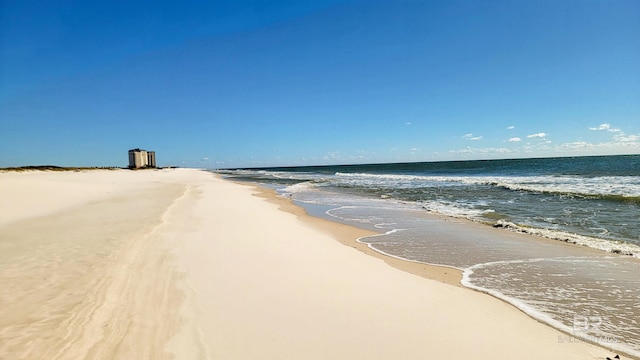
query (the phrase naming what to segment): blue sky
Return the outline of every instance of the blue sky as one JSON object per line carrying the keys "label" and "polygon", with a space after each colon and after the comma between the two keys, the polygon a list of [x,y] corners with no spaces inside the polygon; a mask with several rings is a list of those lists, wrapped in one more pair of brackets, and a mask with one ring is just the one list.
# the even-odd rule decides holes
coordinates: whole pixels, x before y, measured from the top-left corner
{"label": "blue sky", "polygon": [[127,149],[138,147],[156,151],[160,166],[232,167],[426,161],[640,153],[640,0],[374,1],[158,1],[0,0],[0,167],[45,164],[72,166],[127,166]]}

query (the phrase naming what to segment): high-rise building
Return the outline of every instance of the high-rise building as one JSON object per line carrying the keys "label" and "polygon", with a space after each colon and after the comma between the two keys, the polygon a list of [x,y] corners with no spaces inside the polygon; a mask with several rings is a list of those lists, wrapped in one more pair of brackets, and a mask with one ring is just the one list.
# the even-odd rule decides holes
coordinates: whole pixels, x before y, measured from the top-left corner
{"label": "high-rise building", "polygon": [[147,151],[147,166],[155,168],[156,166],[156,162],[155,151]]}
{"label": "high-rise building", "polygon": [[156,158],[155,151],[148,151],[137,148],[136,149],[132,149],[128,151],[129,159],[129,168],[138,168],[151,167],[156,168]]}

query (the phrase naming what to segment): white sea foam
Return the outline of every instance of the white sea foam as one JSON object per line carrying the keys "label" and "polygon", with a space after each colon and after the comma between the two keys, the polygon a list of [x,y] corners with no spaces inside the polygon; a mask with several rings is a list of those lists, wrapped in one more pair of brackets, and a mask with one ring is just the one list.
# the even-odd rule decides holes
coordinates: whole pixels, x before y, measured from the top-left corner
{"label": "white sea foam", "polygon": [[[566,337],[559,337],[559,340],[570,342],[576,339],[598,343],[611,349],[627,353],[636,356],[640,356],[640,350],[630,344],[626,343],[617,336],[609,334],[591,334],[584,332],[576,331],[575,323],[570,326],[552,317],[544,312],[542,304],[537,302],[533,305],[528,304],[526,300],[517,299],[498,290],[494,289],[490,289],[474,284],[471,278],[475,271],[482,269],[513,264],[533,263],[537,262],[550,261],[589,262],[593,260],[589,258],[547,258],[525,259],[510,260],[490,262],[475,265],[463,270],[463,277],[460,283],[464,286],[478,291],[486,293],[511,304],[531,317],[558,329],[570,335]],[[575,321],[575,313],[571,311],[567,314]],[[549,305],[557,309],[552,301]],[[589,304],[593,305],[591,301],[585,300]],[[563,289],[559,289],[559,293],[563,293]],[[567,300],[563,296],[562,299]]]}
{"label": "white sea foam", "polygon": [[422,208],[430,212],[442,215],[459,218],[474,219],[479,218],[483,215],[495,211],[491,209],[474,209],[472,204],[465,202],[435,201],[424,201],[422,204]]}
{"label": "white sea foam", "polygon": [[545,175],[531,176],[433,176],[411,175],[351,173],[341,173],[337,172],[336,177],[360,182],[361,184],[374,183],[378,184],[388,182],[395,187],[412,187],[436,184],[443,186],[455,184],[476,185],[486,185],[506,188],[510,190],[546,193],[571,194],[589,196],[600,196],[604,195],[628,197],[640,197],[640,178],[631,176],[612,176],[590,177],[568,176],[549,176]]}
{"label": "white sea foam", "polygon": [[615,195],[625,197],[640,197],[640,181],[639,177],[623,176],[593,177],[560,176],[533,176],[529,177],[489,177],[482,179],[477,179],[482,183],[498,186],[517,191],[546,192],[551,193],[584,195],[588,196],[611,195]]}
{"label": "white sea foam", "polygon": [[392,189],[406,189],[422,187],[443,187],[461,185],[479,185],[498,187],[515,191],[522,191],[544,193],[552,193],[571,196],[619,196],[623,198],[640,198],[640,177],[634,176],[601,176],[597,177],[540,175],[530,176],[484,176],[478,175],[472,176],[466,175],[448,176],[386,174],[354,173],[335,172],[334,176],[310,172],[285,172],[258,170],[237,170],[235,174],[249,177],[253,176],[296,181],[312,181],[317,185],[323,183],[359,187],[384,187]]}
{"label": "white sea foam", "polygon": [[431,263],[409,259],[386,252],[379,249],[375,247],[372,243],[365,241],[365,239],[370,238],[382,237],[388,235],[401,231],[405,230],[407,229],[393,229],[384,233],[362,237],[357,239],[356,241],[367,245],[369,249],[389,257],[409,262],[421,264],[431,265],[459,270],[464,271],[465,269],[445,264]]}
{"label": "white sea foam", "polygon": [[291,185],[290,185],[286,187],[282,190],[282,192],[288,194],[292,194],[306,191],[310,191],[314,190],[315,186],[310,182],[302,182]]}
{"label": "white sea foam", "polygon": [[516,232],[533,235],[566,242],[584,246],[612,253],[627,255],[640,258],[640,246],[626,242],[620,241],[602,239],[551,229],[537,228],[521,226],[507,221],[499,220],[493,227],[504,228]]}
{"label": "white sea foam", "polygon": [[542,312],[522,301],[508,296],[497,290],[489,289],[475,285],[469,278],[474,274],[474,270],[498,264],[529,262],[548,260],[546,259],[528,259],[526,260],[521,260],[499,261],[474,265],[464,270],[461,282],[463,286],[483,292],[505,301],[513,305],[530,316],[566,332],[571,332],[572,329],[561,322],[552,318],[548,315]]}
{"label": "white sea foam", "polygon": [[[498,219],[494,226],[504,228],[509,230],[566,242],[589,247],[607,252],[628,255],[640,258],[640,246],[627,242],[599,238],[577,234],[552,228],[548,228],[524,226]],[[417,204],[429,212],[451,217],[468,219],[473,221],[486,222],[488,214],[495,211],[486,207],[491,204],[482,200],[466,200],[460,199],[455,201],[441,200],[427,200]],[[284,191],[289,194],[311,192],[318,189],[316,181],[308,181],[288,186]],[[412,180],[424,178],[434,179],[434,177],[394,175],[348,174],[339,174],[348,178],[366,177]],[[401,205],[396,201],[390,198],[378,199],[365,200],[380,211],[387,205],[392,206],[390,201],[395,201],[395,205]],[[334,194],[338,197],[329,202],[338,204],[344,201],[344,194]],[[609,230],[601,228],[593,233],[608,234]],[[306,197],[301,201],[314,203],[313,197]],[[460,181],[470,181],[468,177],[456,179]],[[368,220],[367,223],[375,225],[375,221]],[[453,177],[440,178],[450,181]],[[324,201],[331,199],[324,194]],[[483,181],[492,181],[485,177]],[[543,177],[549,179],[557,179],[553,177]],[[472,180],[478,182],[478,178]],[[572,211],[570,208],[565,211]],[[334,216],[330,212],[328,215]]]}

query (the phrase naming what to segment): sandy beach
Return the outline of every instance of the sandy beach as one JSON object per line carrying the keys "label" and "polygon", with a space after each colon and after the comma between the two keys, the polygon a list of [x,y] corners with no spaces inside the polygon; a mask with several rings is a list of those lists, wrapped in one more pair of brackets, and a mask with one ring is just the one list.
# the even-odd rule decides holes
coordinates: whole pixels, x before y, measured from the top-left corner
{"label": "sandy beach", "polygon": [[0,172],[0,359],[497,359],[604,359],[615,354],[606,349],[583,342],[536,321],[501,300],[459,286],[459,270],[435,267],[383,257],[355,240],[372,233],[305,215],[303,211],[271,192],[217,178],[209,172],[187,169],[135,171],[103,170],[77,172]]}

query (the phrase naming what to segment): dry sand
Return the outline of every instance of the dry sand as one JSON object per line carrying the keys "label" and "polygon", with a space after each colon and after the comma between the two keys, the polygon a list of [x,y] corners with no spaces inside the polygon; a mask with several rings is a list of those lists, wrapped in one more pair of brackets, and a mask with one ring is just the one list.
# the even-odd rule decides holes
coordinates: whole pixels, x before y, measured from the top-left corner
{"label": "dry sand", "polygon": [[362,253],[371,250],[353,241],[368,232],[308,217],[298,209],[264,191],[216,178],[212,174],[195,170],[0,173],[0,359],[329,359],[541,359],[603,359],[613,353],[579,341],[533,320],[511,306],[489,296],[456,286],[460,273],[452,269],[425,266]]}
{"label": "dry sand", "polygon": [[184,177],[188,173],[111,171],[91,171],[87,172],[44,172],[0,173],[0,333],[0,359],[69,359],[160,358],[165,344],[180,322],[175,310],[183,300],[183,294],[175,290],[178,273],[171,268],[172,255],[158,239],[163,227],[163,218],[170,215],[172,204],[185,193]]}

